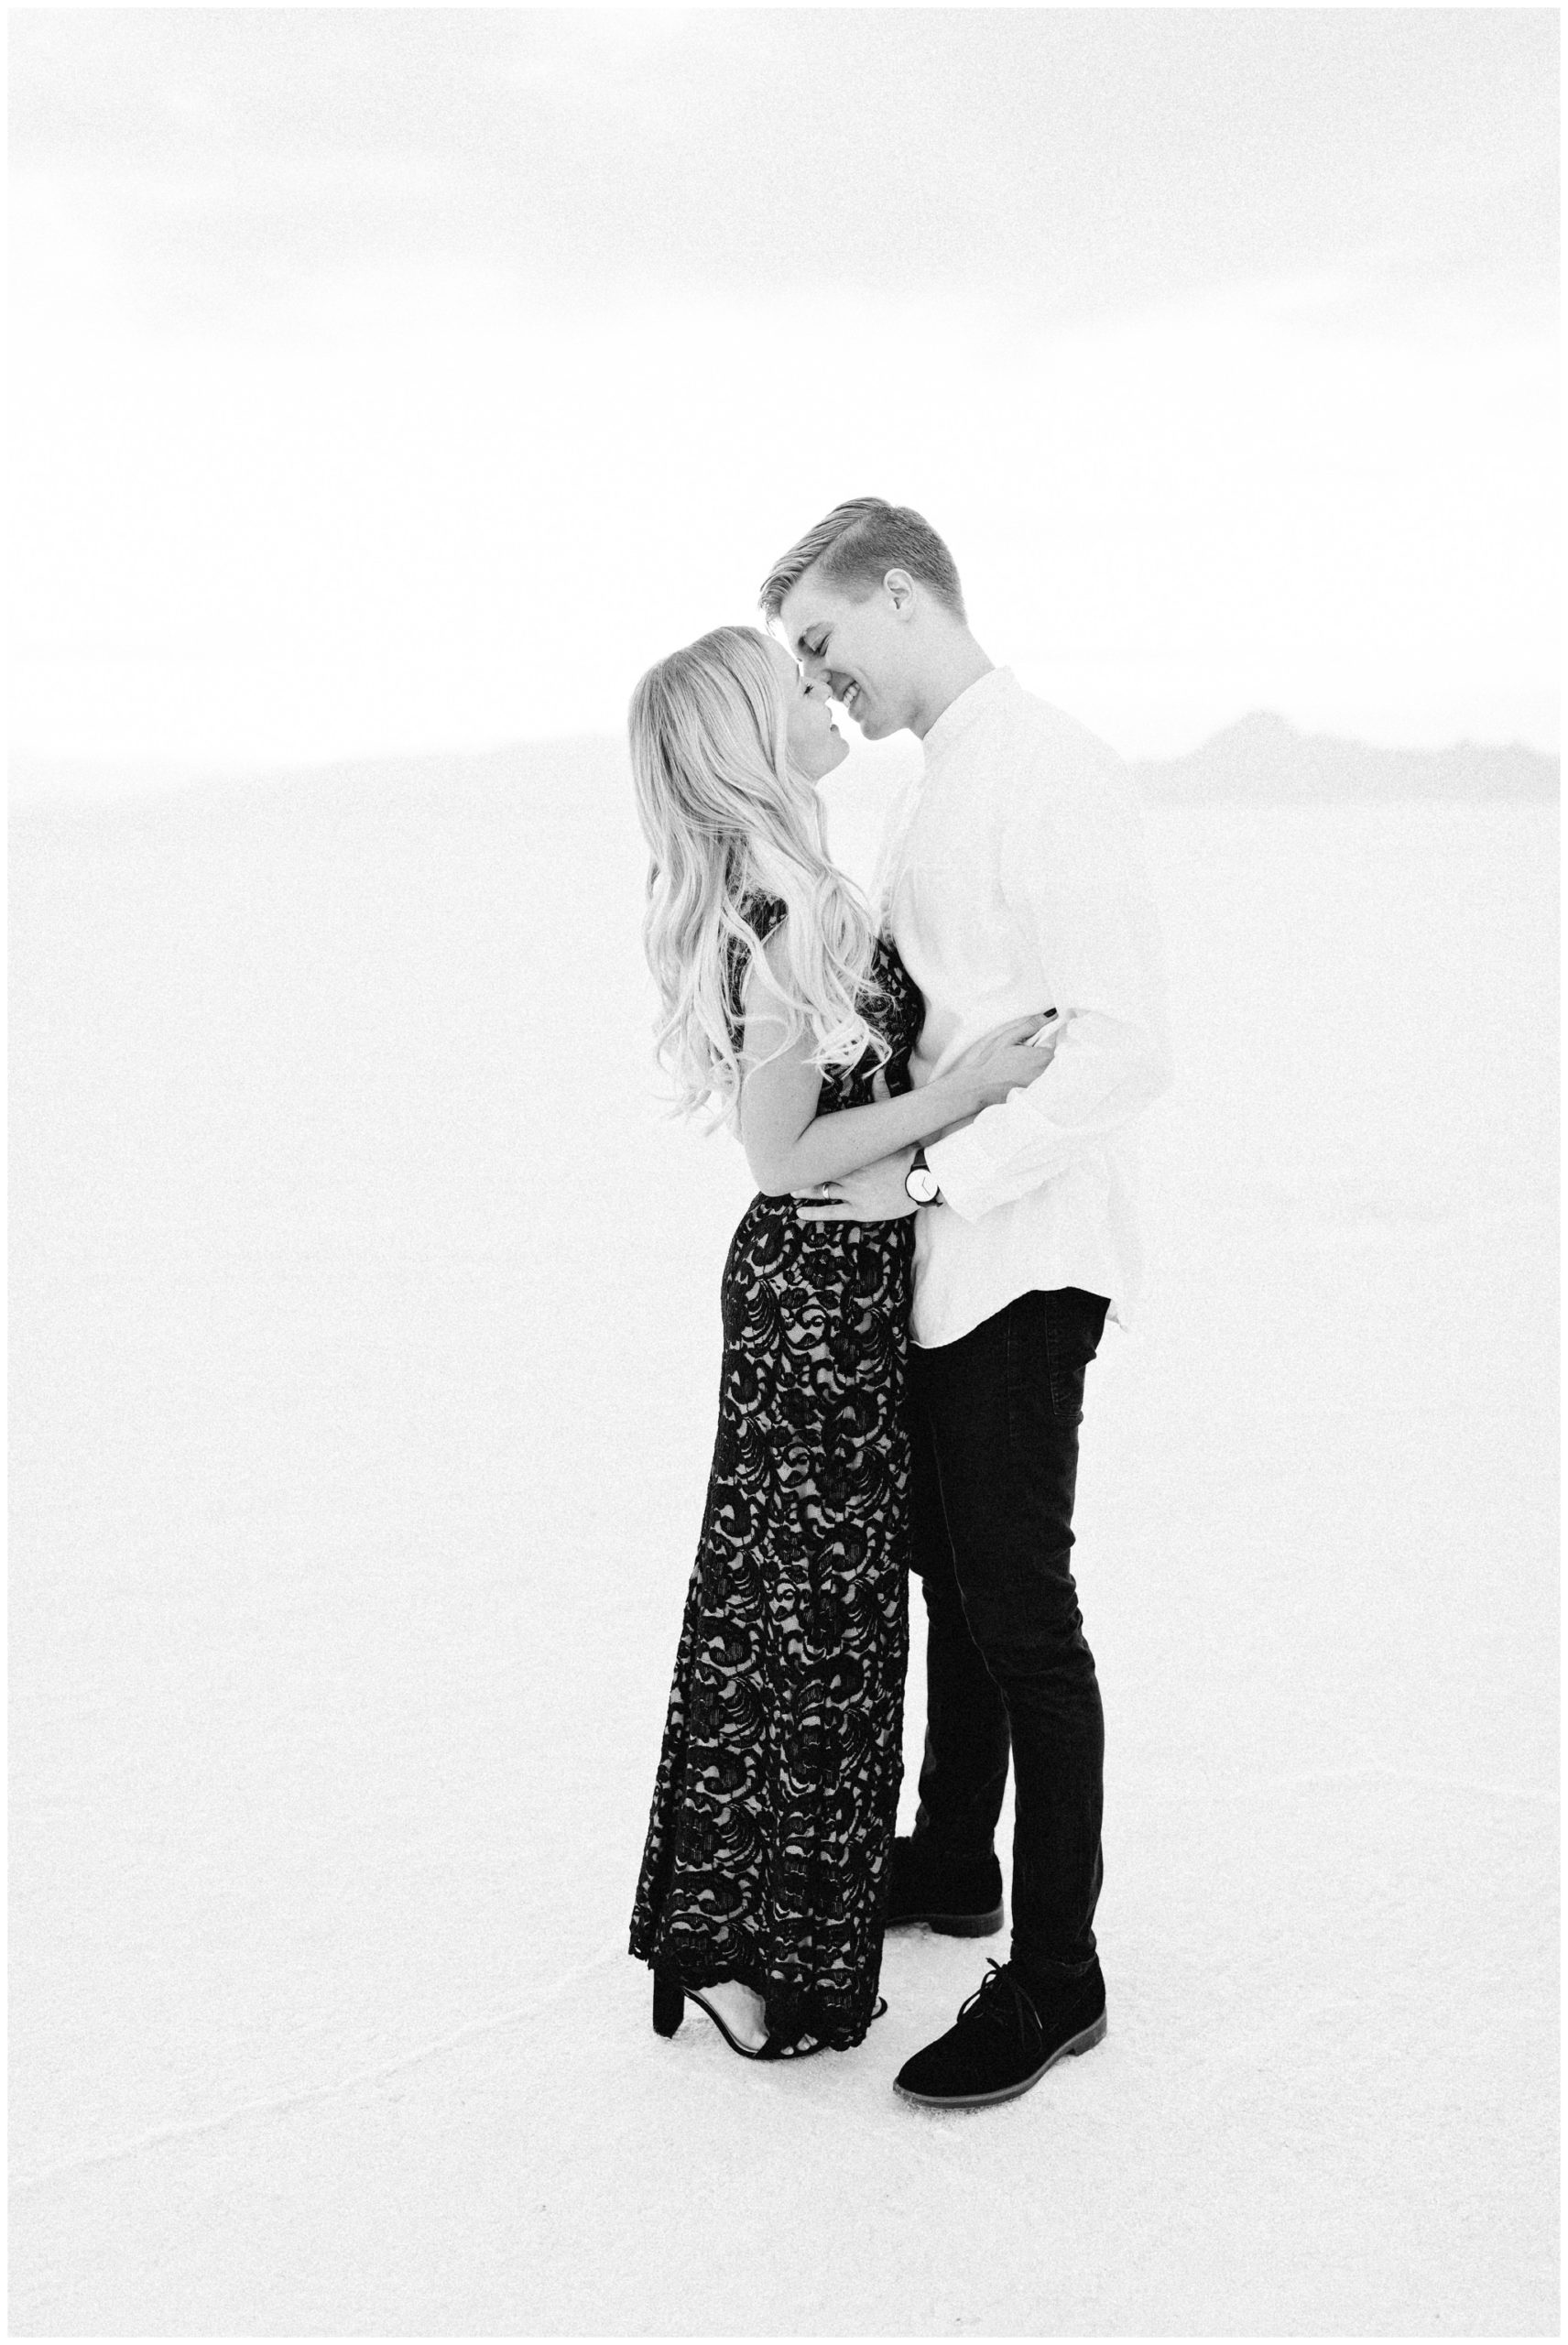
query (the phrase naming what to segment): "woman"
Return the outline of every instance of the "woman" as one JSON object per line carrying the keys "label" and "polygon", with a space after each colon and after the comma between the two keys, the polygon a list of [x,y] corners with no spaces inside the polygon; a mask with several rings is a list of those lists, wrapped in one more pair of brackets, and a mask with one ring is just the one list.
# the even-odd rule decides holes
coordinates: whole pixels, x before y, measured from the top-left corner
{"label": "woman", "polygon": [[916,1095],[908,1062],[921,1020],[920,996],[850,883],[828,860],[815,785],[847,754],[822,685],[805,682],[783,647],[752,627],[724,627],[660,662],[638,682],[628,719],[638,812],[652,856],[644,942],[660,995],[659,1049],[687,1110],[712,1101],[737,1130],[759,1190],[733,1239],[722,1282],[724,1347],[719,1427],[699,1551],[687,1600],[631,1933],[631,1951],[654,1968],[654,2027],[672,2035],[691,1996],[743,2056],[771,2059],[860,2043],[876,2012],[886,1893],[901,1770],[908,1458],[901,1411],[913,1250],[910,1220],[806,1226],[790,1192],[832,1194],[834,1177],[950,1128],[1040,1074],[1041,1054],[1023,1041],[1040,1019],[1014,1020]]}

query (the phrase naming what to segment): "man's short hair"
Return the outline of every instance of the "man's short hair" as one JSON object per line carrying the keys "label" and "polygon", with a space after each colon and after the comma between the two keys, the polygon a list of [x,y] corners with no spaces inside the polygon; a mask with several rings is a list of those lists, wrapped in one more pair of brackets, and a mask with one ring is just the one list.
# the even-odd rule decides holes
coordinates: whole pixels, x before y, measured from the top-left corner
{"label": "man's short hair", "polygon": [[760,605],[768,619],[777,619],[783,601],[810,569],[820,567],[824,577],[842,588],[860,584],[867,595],[880,584],[889,569],[899,568],[927,586],[958,620],[968,623],[957,569],[944,542],[918,512],[873,497],[860,497],[840,505],[799,540],[773,568],[760,589]]}

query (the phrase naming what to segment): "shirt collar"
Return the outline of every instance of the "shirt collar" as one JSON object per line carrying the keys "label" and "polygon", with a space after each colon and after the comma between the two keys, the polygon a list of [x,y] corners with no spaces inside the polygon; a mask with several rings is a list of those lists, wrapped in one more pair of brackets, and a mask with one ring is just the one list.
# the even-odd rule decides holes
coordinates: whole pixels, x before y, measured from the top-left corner
{"label": "shirt collar", "polygon": [[934,756],[944,757],[972,728],[974,725],[1017,687],[1011,668],[996,667],[990,670],[952,701],[925,734],[923,747],[928,772]]}

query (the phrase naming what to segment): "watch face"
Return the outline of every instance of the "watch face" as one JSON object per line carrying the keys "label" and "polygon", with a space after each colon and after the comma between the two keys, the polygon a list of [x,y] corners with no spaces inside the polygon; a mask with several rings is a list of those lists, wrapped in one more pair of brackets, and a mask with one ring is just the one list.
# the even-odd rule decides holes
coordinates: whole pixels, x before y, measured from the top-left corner
{"label": "watch face", "polygon": [[939,1192],[939,1183],[935,1175],[927,1168],[918,1168],[910,1171],[907,1177],[906,1185],[909,1194],[919,1204],[928,1204],[933,1201]]}

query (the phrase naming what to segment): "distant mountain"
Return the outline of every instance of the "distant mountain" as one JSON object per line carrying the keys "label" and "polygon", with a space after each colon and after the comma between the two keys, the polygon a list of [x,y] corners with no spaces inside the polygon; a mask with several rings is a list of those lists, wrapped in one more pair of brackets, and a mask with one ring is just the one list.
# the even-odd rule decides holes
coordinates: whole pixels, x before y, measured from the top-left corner
{"label": "distant mountain", "polygon": [[510,789],[580,789],[631,806],[625,743],[611,736],[585,735],[526,741],[500,748],[383,755],[245,770],[221,767],[125,765],[13,755],[7,766],[11,813],[136,804],[175,797],[223,809],[235,800],[256,802],[277,795],[308,796],[313,804],[353,806],[368,797],[416,798],[453,792],[485,800]]}
{"label": "distant mountain", "polygon": [[[481,800],[508,789],[583,791],[632,817],[625,741],[606,735],[528,740],[497,750],[371,758],[245,774],[218,769],[133,767],[14,757],[9,769],[12,813],[136,802],[176,793],[220,805],[234,795],[305,791],[318,803],[355,802],[366,791],[408,795],[476,793]],[[1130,770],[1149,803],[1254,802],[1260,805],[1334,802],[1430,801],[1476,803],[1557,800],[1560,760],[1521,746],[1490,747],[1465,743],[1440,750],[1389,749],[1334,736],[1300,734],[1279,715],[1258,712],[1226,728],[1183,758],[1131,760]],[[881,743],[854,742],[851,757],[825,786],[824,796],[847,845],[857,825],[873,834],[898,785],[919,762],[919,747],[907,734]]]}
{"label": "distant mountain", "polygon": [[1134,760],[1130,769],[1150,803],[1193,803],[1229,801],[1263,804],[1357,801],[1432,800],[1463,802],[1556,799],[1559,793],[1559,760],[1519,745],[1498,747],[1464,743],[1439,750],[1392,749],[1328,736],[1301,734],[1277,714],[1255,712],[1222,731],[1185,758]]}

